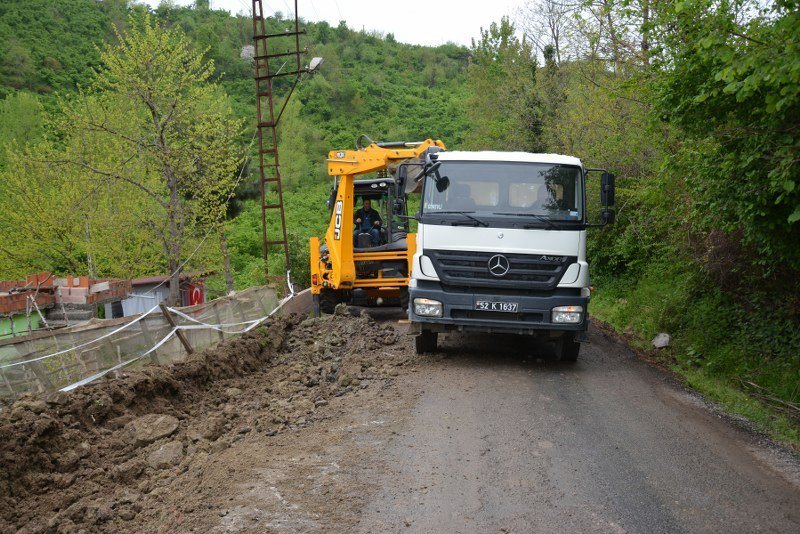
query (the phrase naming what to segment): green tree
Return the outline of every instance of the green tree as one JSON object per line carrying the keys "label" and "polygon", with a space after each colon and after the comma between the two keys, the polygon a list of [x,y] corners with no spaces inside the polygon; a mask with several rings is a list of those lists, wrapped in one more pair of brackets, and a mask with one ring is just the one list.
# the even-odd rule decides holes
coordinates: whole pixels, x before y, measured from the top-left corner
{"label": "green tree", "polygon": [[785,262],[795,271],[800,270],[800,169],[800,133],[797,128],[800,111],[800,5],[796,0],[782,0],[767,4],[747,0],[735,1],[688,0],[674,3],[660,3],[656,25],[663,52],[657,59],[658,74],[655,80],[657,113],[663,119],[681,128],[691,139],[674,160],[678,168],[688,176],[696,199],[696,220],[705,231],[716,228],[732,233],[741,232],[747,242],[757,248],[762,266],[775,266]]}
{"label": "green tree", "polygon": [[326,148],[321,141],[318,130],[301,118],[302,104],[299,99],[289,100],[281,118],[279,130],[280,136],[278,146],[280,155],[282,179],[290,189],[295,189],[301,185],[319,181],[327,177],[323,164],[324,160],[320,157],[315,157],[315,154],[324,154]]}
{"label": "green tree", "polygon": [[71,207],[81,205],[80,182],[75,172],[64,172],[55,166],[42,164],[39,157],[55,154],[55,150],[47,143],[40,143],[31,147],[20,147],[15,141],[7,146],[5,167],[0,172],[0,279],[17,279],[34,270],[54,270],[62,272],[82,272],[87,264],[80,259],[85,256],[82,246],[80,221]]}
{"label": "green tree", "polygon": [[176,29],[165,29],[148,16],[131,20],[129,32],[118,36],[119,45],[105,47],[101,54],[102,66],[96,73],[89,91],[76,101],[63,104],[62,130],[69,140],[69,147],[60,162],[80,169],[97,183],[110,183],[137,192],[140,203],[147,203],[139,211],[144,217],[139,224],[150,230],[152,240],[161,244],[171,276],[170,302],[178,302],[179,278],[189,240],[211,230],[224,216],[227,202],[234,186],[240,156],[233,140],[240,134],[241,122],[233,118],[231,109],[220,89],[209,81],[214,66],[194,50],[185,35]]}
{"label": "green tree", "polygon": [[467,101],[467,113],[472,126],[464,141],[471,148],[538,151],[541,147],[541,130],[540,103],[535,90],[537,62],[529,43],[516,37],[514,26],[505,16],[499,24],[493,22],[487,30],[482,29],[480,40],[472,44],[472,59],[467,72],[470,95]]}
{"label": "green tree", "polygon": [[14,88],[17,89],[29,86],[30,80],[34,72],[34,66],[30,51],[24,44],[14,40],[10,40],[3,46],[2,55],[2,59],[0,65],[0,73],[5,79],[5,83]]}

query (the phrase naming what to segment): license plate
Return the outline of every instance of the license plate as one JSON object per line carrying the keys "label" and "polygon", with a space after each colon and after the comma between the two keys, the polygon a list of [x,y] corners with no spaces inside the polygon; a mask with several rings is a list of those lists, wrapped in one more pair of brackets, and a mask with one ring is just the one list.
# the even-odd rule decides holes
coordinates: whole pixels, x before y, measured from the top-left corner
{"label": "license plate", "polygon": [[517,312],[518,308],[518,303],[512,302],[486,301],[482,300],[477,300],[475,303],[475,310],[485,311],[506,312]]}

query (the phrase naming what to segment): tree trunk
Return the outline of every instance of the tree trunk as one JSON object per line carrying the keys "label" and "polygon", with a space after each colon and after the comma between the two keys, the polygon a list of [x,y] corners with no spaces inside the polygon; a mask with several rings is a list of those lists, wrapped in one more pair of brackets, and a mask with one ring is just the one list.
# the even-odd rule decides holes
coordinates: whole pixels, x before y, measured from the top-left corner
{"label": "tree trunk", "polygon": [[614,3],[608,0],[604,0],[604,7],[612,49],[614,68],[614,73],[619,75],[621,57],[620,50],[620,41],[614,24],[614,20],[612,16],[613,7]]}
{"label": "tree trunk", "polygon": [[177,180],[171,176],[167,176],[167,180],[170,192],[170,197],[168,211],[169,232],[170,236],[168,247],[168,260],[170,272],[170,283],[169,304],[175,306],[181,305],[180,294],[181,252],[182,233],[178,214],[180,207],[180,199],[177,184]]}
{"label": "tree trunk", "polygon": [[643,29],[642,31],[641,48],[643,59],[643,63],[645,67],[649,67],[649,56],[650,44],[649,33],[650,11],[650,0],[643,0],[642,5],[642,25]]}
{"label": "tree trunk", "polygon": [[169,290],[168,304],[171,306],[181,306],[180,291],[180,270],[177,265],[173,268],[173,262],[170,262],[170,269],[172,269],[170,277],[169,286],[170,292]]}

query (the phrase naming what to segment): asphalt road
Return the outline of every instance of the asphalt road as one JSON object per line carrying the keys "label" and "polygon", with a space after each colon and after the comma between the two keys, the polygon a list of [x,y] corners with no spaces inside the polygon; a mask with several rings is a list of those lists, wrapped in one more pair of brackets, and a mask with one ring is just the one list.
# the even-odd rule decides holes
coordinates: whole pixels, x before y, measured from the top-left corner
{"label": "asphalt road", "polygon": [[[1,501],[0,532],[310,532],[351,534],[355,532],[515,532],[783,532],[800,533],[800,460],[678,386],[667,374],[638,359],[622,345],[595,330],[576,365],[548,361],[545,349],[523,338],[472,335],[446,338],[439,353],[417,357],[404,325],[383,317],[381,325],[345,315],[297,324],[285,337],[277,329],[269,339],[281,347],[267,358],[253,359],[262,344],[230,342],[219,347],[215,358],[238,370],[214,379],[179,366],[125,379],[131,384],[154,384],[151,398],[119,401],[105,391],[122,391],[114,381],[66,406],[108,406],[120,401],[120,415],[102,425],[74,429],[73,413],[59,403],[42,414],[23,404],[11,411],[6,462],[22,451],[37,459],[19,479],[35,491],[6,492]],[[173,433],[148,446],[132,444],[129,425],[144,414],[168,414],[179,422]],[[61,417],[77,435],[62,434],[48,442],[54,456],[46,457],[28,437]],[[197,375],[201,385],[174,377]]]}
{"label": "asphalt road", "polygon": [[[386,468],[359,477],[376,489],[361,510],[358,531],[460,532],[800,532],[800,471],[797,459],[722,416],[617,343],[594,330],[576,365],[540,360],[547,348],[532,346],[526,339],[468,335],[445,338],[439,355],[419,360],[419,371],[402,377],[397,384],[413,402],[393,420],[391,438],[377,443],[373,454]],[[359,440],[370,439],[366,429]]]}

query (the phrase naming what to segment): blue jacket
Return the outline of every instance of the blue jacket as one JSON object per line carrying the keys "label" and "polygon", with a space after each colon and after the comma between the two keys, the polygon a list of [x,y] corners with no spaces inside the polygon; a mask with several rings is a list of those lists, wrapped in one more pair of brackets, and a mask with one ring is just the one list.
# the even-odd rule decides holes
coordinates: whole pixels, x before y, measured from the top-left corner
{"label": "blue jacket", "polygon": [[374,221],[380,221],[382,224],[382,219],[378,211],[371,208],[368,210],[362,209],[357,210],[354,217],[354,221],[360,218],[363,222],[355,224],[355,229],[364,232],[369,232],[374,226]]}

